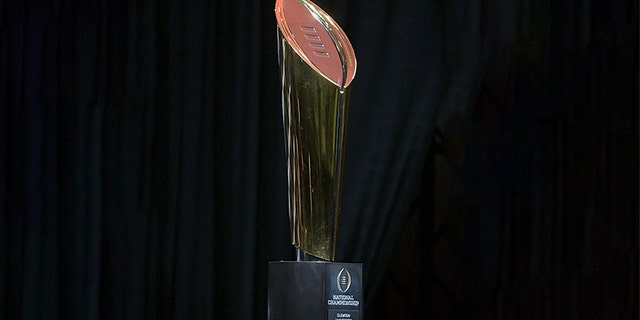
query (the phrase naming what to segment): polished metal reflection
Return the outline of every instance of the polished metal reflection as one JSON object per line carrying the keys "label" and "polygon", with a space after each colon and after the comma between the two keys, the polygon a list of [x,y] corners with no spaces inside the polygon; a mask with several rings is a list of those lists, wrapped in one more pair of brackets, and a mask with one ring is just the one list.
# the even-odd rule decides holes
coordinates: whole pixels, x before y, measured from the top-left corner
{"label": "polished metal reflection", "polygon": [[349,86],[355,75],[356,61],[351,44],[342,30],[329,15],[312,2],[303,0],[276,0],[276,17],[278,21],[278,53],[281,76],[283,119],[289,191],[289,213],[292,243],[306,254],[327,260],[334,260],[340,211],[344,144],[349,96]]}

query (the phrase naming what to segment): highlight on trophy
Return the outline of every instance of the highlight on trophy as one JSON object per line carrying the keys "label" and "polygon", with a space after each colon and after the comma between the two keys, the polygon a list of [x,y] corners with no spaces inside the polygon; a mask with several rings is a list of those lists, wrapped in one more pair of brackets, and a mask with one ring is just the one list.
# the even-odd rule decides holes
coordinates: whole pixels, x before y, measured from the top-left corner
{"label": "highlight on trophy", "polygon": [[278,30],[278,55],[281,79],[283,120],[288,181],[289,217],[292,243],[298,250],[298,260],[307,260],[316,258],[334,261],[340,212],[344,147],[350,85],[356,73],[356,61],[353,49],[346,35],[334,20],[313,2],[304,0],[277,0],[275,8]]}

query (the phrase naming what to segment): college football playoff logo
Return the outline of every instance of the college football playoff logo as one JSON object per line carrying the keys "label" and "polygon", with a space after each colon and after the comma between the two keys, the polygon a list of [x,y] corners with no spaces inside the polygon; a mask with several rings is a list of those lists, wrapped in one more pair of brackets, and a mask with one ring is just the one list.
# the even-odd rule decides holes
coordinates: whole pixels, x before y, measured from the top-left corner
{"label": "college football playoff logo", "polygon": [[338,272],[336,279],[337,283],[337,288],[343,293],[345,293],[350,289],[352,280],[351,275],[347,269],[343,268]]}

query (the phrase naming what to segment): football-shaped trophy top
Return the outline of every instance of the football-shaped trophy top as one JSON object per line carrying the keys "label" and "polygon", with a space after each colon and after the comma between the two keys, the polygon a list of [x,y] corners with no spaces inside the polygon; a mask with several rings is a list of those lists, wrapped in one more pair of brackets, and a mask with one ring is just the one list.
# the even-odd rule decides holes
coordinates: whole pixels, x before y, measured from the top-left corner
{"label": "football-shaped trophy top", "polygon": [[311,67],[327,79],[339,87],[344,88],[348,86],[355,76],[356,68],[356,61],[354,51],[351,44],[343,31],[331,17],[314,3],[304,0],[277,0],[275,10],[278,26],[286,40],[295,52]]}

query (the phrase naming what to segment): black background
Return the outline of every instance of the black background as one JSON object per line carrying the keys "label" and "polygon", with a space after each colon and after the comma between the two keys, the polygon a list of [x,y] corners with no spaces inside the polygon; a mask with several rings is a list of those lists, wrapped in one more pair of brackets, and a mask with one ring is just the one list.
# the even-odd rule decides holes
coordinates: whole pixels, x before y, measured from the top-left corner
{"label": "black background", "polygon": [[[358,69],[351,96],[338,261],[364,262],[366,319],[457,318],[516,319],[638,318],[638,1],[418,1],[343,1],[317,0],[345,29],[356,51]],[[288,237],[284,157],[273,1],[24,1],[8,0],[0,3],[0,318],[93,318],[266,319],[267,261],[294,258]]]}

